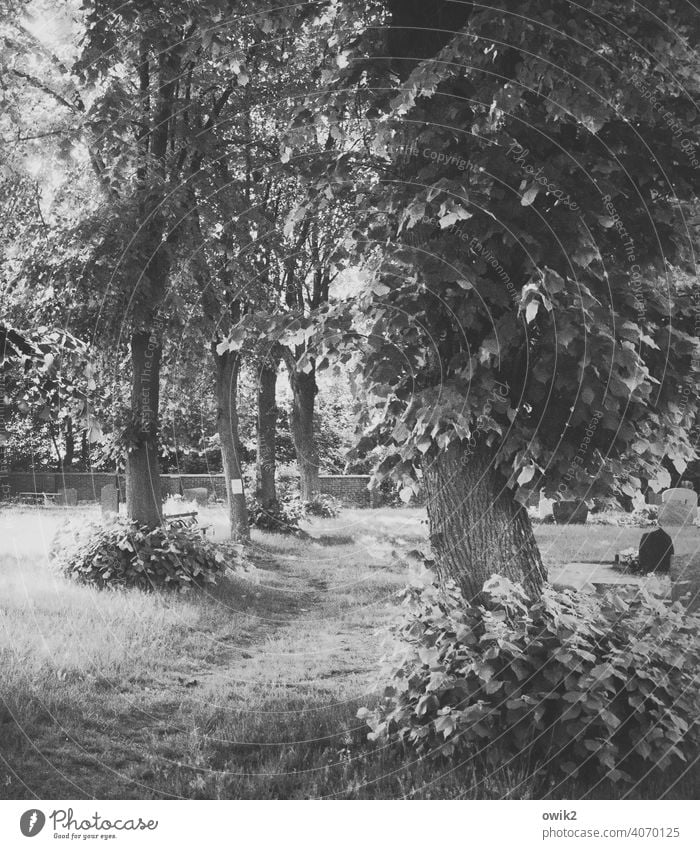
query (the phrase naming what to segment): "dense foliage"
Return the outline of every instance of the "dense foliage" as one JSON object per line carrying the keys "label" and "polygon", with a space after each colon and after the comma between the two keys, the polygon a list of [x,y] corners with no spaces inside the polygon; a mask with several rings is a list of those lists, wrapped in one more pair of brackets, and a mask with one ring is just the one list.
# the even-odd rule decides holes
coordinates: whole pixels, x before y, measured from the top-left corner
{"label": "dense foliage", "polygon": [[309,501],[302,500],[297,492],[292,492],[285,495],[270,505],[263,505],[257,497],[250,499],[248,504],[249,522],[251,526],[264,530],[297,535],[304,535],[299,526],[300,521],[307,518],[335,518],[339,514],[341,507],[340,501],[334,497],[326,494],[319,494]]}
{"label": "dense foliage", "polygon": [[482,605],[467,607],[455,586],[440,590],[435,583],[411,586],[405,595],[407,617],[400,629],[401,643],[390,665],[391,680],[378,709],[359,711],[371,728],[370,740],[405,742],[420,753],[460,758],[482,757],[492,771],[525,757],[539,774],[630,782],[654,768],[692,760],[698,745],[697,706],[700,695],[697,679],[699,620],[657,599],[629,591],[599,597],[548,588],[538,602],[530,603],[518,585],[496,576],[485,584]]}
{"label": "dense foliage", "polygon": [[144,590],[163,589],[182,590],[192,586],[203,586],[214,583],[225,572],[227,565],[224,555],[210,542],[202,538],[196,530],[159,527],[149,530],[125,519],[117,519],[107,524],[91,523],[68,527],[57,534],[52,547],[52,561],[56,568],[70,578],[102,588],[109,587],[121,588],[134,587]]}
{"label": "dense foliage", "polygon": [[365,317],[361,380],[375,401],[368,406],[373,441],[386,444],[388,456],[378,474],[394,473],[411,486],[423,467],[450,445],[480,437],[520,500],[535,486],[554,497],[633,494],[650,481],[656,491],[671,484],[664,455],[681,474],[696,454],[689,435],[697,405],[686,397],[698,371],[697,320],[692,272],[697,230],[697,112],[691,105],[699,80],[688,42],[698,38],[695,12],[665,3],[663,17],[653,16],[637,4],[605,2],[559,10],[544,0],[506,1],[493,6],[441,3],[423,5],[388,2],[394,25],[375,50],[394,59],[390,66],[358,57],[325,100],[335,103],[345,95],[342,85],[365,74],[369,82],[362,99],[375,169],[361,186],[373,213],[357,225],[373,275],[351,308]]}

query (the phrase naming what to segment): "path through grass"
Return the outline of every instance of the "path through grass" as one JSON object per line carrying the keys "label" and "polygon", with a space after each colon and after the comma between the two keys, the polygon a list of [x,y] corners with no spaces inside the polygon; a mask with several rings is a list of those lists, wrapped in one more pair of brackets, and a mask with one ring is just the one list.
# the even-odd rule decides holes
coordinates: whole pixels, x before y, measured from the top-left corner
{"label": "path through grass", "polygon": [[58,511],[0,511],[0,798],[377,798],[416,797],[523,798],[534,792],[531,780],[512,772],[490,776],[469,765],[450,771],[443,765],[420,761],[394,747],[380,749],[365,741],[366,729],[355,717],[358,706],[372,704],[381,685],[377,667],[387,645],[387,625],[397,614],[397,594],[406,583],[407,571],[396,554],[419,544],[426,537],[420,511],[346,511],[338,518],[309,526],[317,540],[303,541],[277,535],[255,533],[254,575],[228,578],[210,592],[178,596],[146,595],[139,592],[97,592],[53,576],[45,559],[49,541],[65,514]]}

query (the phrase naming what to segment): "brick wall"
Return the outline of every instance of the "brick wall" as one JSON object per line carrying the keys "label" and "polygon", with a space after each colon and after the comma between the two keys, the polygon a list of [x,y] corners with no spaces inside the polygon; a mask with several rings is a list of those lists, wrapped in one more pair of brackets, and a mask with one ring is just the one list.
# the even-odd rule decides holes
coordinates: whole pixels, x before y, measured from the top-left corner
{"label": "brick wall", "polygon": [[321,493],[335,497],[345,505],[364,507],[377,506],[377,493],[369,493],[368,484],[370,479],[369,475],[336,475],[332,476],[320,476],[319,481]]}
{"label": "brick wall", "polygon": [[[72,472],[61,473],[41,472],[10,472],[8,476],[11,495],[15,495],[21,492],[55,492],[64,488],[76,488],[79,502],[99,502],[101,489],[105,484],[115,484],[115,474],[107,472],[84,473]],[[331,495],[339,499],[344,505],[365,507],[374,506],[370,501],[370,493],[367,487],[370,476],[362,475],[338,475],[334,476],[320,476],[320,488],[322,493]],[[225,499],[226,495],[225,480],[223,474],[211,475],[162,475],[160,480],[164,496],[179,494],[185,489],[203,487],[210,493],[215,492],[218,498]],[[125,498],[125,478],[120,475],[119,484],[121,499]]]}

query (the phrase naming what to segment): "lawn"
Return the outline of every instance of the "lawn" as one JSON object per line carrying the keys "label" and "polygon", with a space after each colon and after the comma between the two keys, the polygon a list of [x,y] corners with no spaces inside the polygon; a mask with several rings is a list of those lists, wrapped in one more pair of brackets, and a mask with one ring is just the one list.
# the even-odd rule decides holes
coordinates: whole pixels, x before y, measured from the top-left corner
{"label": "lawn", "polygon": [[[424,542],[427,530],[420,510],[345,510],[336,520],[317,520],[306,527],[315,538],[308,541],[255,531],[251,574],[229,577],[212,591],[173,596],[127,592],[99,592],[70,583],[50,572],[46,554],[54,531],[67,517],[61,510],[0,510],[0,798],[527,798],[537,792],[533,781],[516,768],[505,767],[493,775],[472,765],[423,762],[396,747],[378,747],[366,741],[366,728],[354,717],[359,706],[373,704],[381,687],[378,662],[389,645],[387,627],[398,613],[397,595],[408,579],[400,553]],[[536,529],[544,557],[552,570],[571,560],[597,561],[639,540],[640,529],[588,526],[568,529],[542,525]],[[648,796],[692,797],[694,780],[689,774],[679,783],[644,785]],[[216,540],[226,533],[223,513],[204,510]],[[572,787],[554,786],[552,796],[573,795]],[[78,512],[79,520],[98,515],[97,509]],[[596,788],[591,795],[609,795],[609,788]]]}

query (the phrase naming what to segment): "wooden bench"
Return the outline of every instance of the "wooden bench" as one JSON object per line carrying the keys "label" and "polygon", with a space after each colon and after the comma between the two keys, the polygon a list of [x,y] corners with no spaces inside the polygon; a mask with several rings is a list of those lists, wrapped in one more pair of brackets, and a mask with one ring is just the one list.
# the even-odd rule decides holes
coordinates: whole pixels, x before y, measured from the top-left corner
{"label": "wooden bench", "polygon": [[54,504],[59,493],[53,492],[21,492],[17,494],[25,503],[38,505],[41,504],[48,506]]}
{"label": "wooden bench", "polygon": [[169,527],[176,529],[194,528],[200,532],[205,537],[210,526],[199,526],[197,518],[198,514],[197,511],[165,515],[162,517]]}

